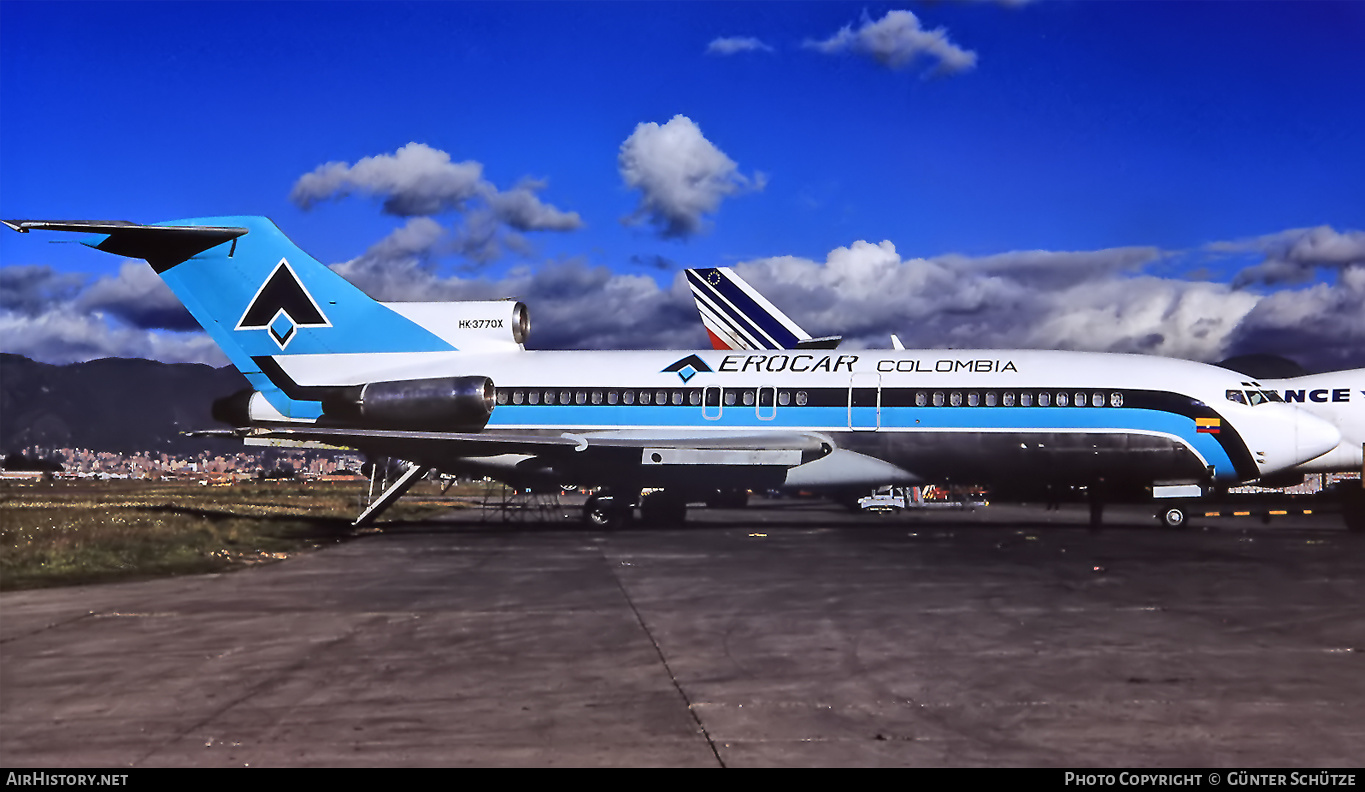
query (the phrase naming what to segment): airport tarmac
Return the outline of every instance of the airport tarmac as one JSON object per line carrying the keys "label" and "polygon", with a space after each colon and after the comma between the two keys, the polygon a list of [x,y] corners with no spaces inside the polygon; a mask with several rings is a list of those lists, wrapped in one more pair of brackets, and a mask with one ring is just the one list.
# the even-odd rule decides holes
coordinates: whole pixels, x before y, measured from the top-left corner
{"label": "airport tarmac", "polygon": [[744,510],[694,510],[684,528],[599,530],[568,522],[478,522],[468,513],[431,523],[395,525],[325,549],[234,573],[0,594],[0,763],[6,767],[149,766],[959,766],[1308,768],[1358,766],[1365,753],[1365,540],[1324,515],[1273,522],[1221,519],[1179,531],[1159,528],[1148,509],[1112,507],[1104,531],[1087,531],[1085,509],[1006,506],[869,516],[802,502],[775,502]]}

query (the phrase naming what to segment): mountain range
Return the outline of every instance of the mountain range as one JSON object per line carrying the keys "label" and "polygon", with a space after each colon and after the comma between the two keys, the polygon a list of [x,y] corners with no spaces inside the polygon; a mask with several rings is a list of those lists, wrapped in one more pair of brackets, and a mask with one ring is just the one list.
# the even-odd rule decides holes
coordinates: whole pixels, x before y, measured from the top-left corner
{"label": "mountain range", "polygon": [[140,359],[109,358],[65,365],[44,364],[16,354],[0,353],[0,455],[33,446],[49,449],[70,447],[130,454],[147,452],[186,455],[206,451],[217,454],[234,453],[242,449],[241,441],[185,437],[181,433],[191,429],[224,428],[210,417],[212,401],[248,387],[246,379],[232,366],[217,368],[202,364],[170,364]]}

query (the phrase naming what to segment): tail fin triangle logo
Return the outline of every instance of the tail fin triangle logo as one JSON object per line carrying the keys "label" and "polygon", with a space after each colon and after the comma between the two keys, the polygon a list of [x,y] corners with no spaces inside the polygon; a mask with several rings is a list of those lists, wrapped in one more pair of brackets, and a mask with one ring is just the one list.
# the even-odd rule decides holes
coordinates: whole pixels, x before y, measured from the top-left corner
{"label": "tail fin triangle logo", "polygon": [[304,286],[286,259],[282,258],[254,295],[236,325],[235,330],[266,330],[282,351],[296,335],[299,328],[332,326],[316,301]]}

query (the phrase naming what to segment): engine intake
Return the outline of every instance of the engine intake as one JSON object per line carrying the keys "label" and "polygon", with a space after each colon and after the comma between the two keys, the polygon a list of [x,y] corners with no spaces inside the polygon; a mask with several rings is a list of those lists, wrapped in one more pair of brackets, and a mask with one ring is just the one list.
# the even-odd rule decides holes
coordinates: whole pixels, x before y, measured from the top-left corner
{"label": "engine intake", "polygon": [[348,424],[378,428],[435,431],[481,429],[487,422],[495,405],[496,390],[491,379],[481,376],[470,376],[377,382],[339,388],[322,401],[325,418]]}

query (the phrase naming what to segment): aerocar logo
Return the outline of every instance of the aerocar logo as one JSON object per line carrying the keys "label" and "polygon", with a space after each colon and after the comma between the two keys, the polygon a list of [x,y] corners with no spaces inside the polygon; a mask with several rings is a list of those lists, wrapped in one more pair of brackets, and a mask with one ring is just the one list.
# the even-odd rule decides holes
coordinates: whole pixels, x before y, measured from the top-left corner
{"label": "aerocar logo", "polygon": [[283,352],[300,327],[332,327],[316,301],[303,285],[287,261],[283,257],[255,294],[236,325],[235,330],[265,329]]}
{"label": "aerocar logo", "polygon": [[697,374],[703,372],[712,372],[711,368],[695,354],[679,360],[662,370],[664,372],[676,372],[685,384]]}

